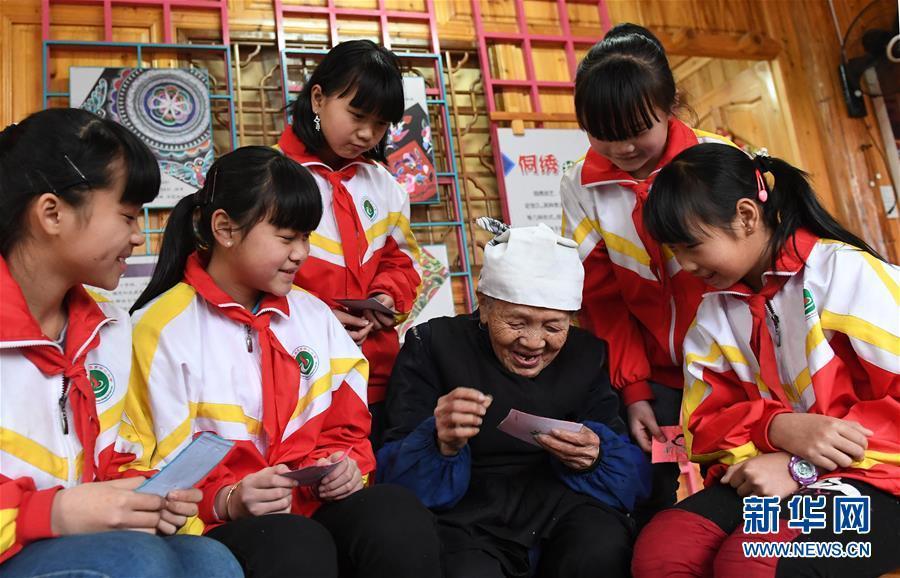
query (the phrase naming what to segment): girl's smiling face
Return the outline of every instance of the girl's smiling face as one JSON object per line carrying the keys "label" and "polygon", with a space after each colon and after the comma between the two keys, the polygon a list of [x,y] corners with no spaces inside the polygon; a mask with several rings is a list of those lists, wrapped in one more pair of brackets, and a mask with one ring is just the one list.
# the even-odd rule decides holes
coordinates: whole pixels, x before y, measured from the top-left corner
{"label": "girl's smiling face", "polygon": [[91,190],[85,203],[77,209],[62,201],[59,206],[59,235],[56,240],[59,266],[74,282],[86,284],[109,290],[115,289],[126,268],[126,258],[132,254],[133,249],[144,243],[144,237],[140,230],[138,221],[142,206],[121,203],[126,178],[124,166],[121,159],[110,165],[111,180],[109,186]]}
{"label": "girl's smiling face", "polygon": [[[325,96],[318,84],[312,88],[311,95],[313,112],[319,116],[322,134],[329,150],[323,152],[323,160],[329,161],[353,159],[377,146],[384,137],[389,126],[389,121],[351,106],[357,92],[353,91],[343,96]],[[329,153],[337,159],[328,159]]]}
{"label": "girl's smiling face", "polygon": [[261,292],[280,296],[287,295],[291,290],[294,279],[299,269],[309,254],[309,232],[300,232],[275,226],[266,218],[244,229],[236,227],[223,210],[219,209],[211,216],[216,243],[207,270],[222,290],[249,310],[255,304]]}
{"label": "girl's smiling face", "polygon": [[758,205],[749,199],[744,198],[737,203],[736,214],[729,228],[712,227],[697,227],[694,234],[695,242],[669,245],[680,265],[687,272],[701,278],[709,285],[720,290],[726,289],[741,281],[746,283],[755,290],[762,288],[762,273],[768,269],[770,260],[768,243],[772,235],[763,223]]}
{"label": "girl's smiling face", "polygon": [[600,155],[606,158],[620,169],[639,179],[647,178],[656,167],[665,150],[668,137],[668,122],[671,116],[655,106],[653,110],[656,117],[648,128],[631,138],[620,141],[603,141],[588,135],[591,148]]}

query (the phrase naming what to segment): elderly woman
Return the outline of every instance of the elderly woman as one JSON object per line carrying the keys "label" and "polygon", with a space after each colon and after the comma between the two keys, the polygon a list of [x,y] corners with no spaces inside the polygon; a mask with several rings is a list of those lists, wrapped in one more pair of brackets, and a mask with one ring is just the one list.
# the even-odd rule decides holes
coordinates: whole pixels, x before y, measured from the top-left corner
{"label": "elderly woman", "polygon": [[[410,330],[393,371],[387,401],[388,441],[378,454],[378,479],[407,486],[435,512],[444,550],[445,578],[523,576],[628,576],[634,528],[627,513],[649,489],[649,465],[640,450],[629,442],[605,368],[605,344],[587,332],[571,326],[573,314],[580,308],[584,274],[575,243],[541,226],[506,230],[487,245],[479,287],[479,309],[472,315],[434,319]],[[534,446],[496,428],[510,410],[582,423],[581,431],[534,434]]]}

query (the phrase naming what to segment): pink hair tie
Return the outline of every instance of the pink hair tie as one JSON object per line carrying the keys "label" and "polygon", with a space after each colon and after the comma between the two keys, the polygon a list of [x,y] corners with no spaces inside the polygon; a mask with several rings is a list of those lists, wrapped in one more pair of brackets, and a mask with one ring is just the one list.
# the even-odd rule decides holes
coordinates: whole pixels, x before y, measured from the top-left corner
{"label": "pink hair tie", "polygon": [[760,203],[765,203],[768,198],[768,192],[766,188],[764,180],[760,171],[755,170],[758,188],[757,195]]}

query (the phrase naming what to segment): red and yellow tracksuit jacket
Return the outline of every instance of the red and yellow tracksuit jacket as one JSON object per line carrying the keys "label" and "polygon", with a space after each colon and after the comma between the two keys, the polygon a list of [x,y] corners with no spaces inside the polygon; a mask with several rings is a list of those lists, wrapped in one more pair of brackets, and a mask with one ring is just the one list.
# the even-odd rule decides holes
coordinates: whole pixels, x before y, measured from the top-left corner
{"label": "red and yellow tracksuit jacket", "polygon": [[[226,459],[197,486],[203,493],[198,519],[190,520],[185,533],[201,533],[221,523],[214,509],[215,496],[222,488],[266,467],[283,463],[294,469],[314,464],[318,459],[348,449],[364,475],[374,470],[375,460],[368,438],[371,420],[366,400],[367,361],[325,303],[296,286],[286,297],[265,296],[255,314],[230,299],[207,274],[195,253],[189,260],[183,281],[133,314],[133,367],[130,390],[116,448],[116,465],[120,473],[153,472],[171,461],[196,435],[207,430],[237,443]],[[295,490],[293,512],[310,516],[321,504],[307,487]]]}
{"label": "red and yellow tracksuit jacket", "polygon": [[683,339],[706,287],[702,281],[682,270],[670,251],[650,237],[643,227],[642,209],[656,174],[680,152],[698,143],[709,142],[731,143],[722,137],[690,128],[675,118],[669,121],[666,149],[655,170],[644,180],[637,180],[592,150],[562,178],[560,191],[563,217],[562,234],[576,240],[585,270],[585,276],[580,324],[609,344],[610,374],[613,385],[621,391],[625,405],[653,398],[648,381],[653,380],[675,389],[682,388],[681,355]]}
{"label": "red and yellow tracksuit jacket", "polygon": [[685,389],[682,409],[687,448],[693,460],[712,465],[706,481],[711,482],[724,474],[727,466],[762,453],[780,451],[768,441],[768,428],[775,415],[790,412],[814,413],[858,422],[873,431],[863,460],[825,475],[859,479],[895,495],[900,495],[900,269],[843,243],[819,238],[802,229],[795,234],[796,248],[789,238],[774,270],[766,273],[764,289],[757,294],[741,283],[725,291],[707,292],[685,341]]}
{"label": "red and yellow tracksuit jacket", "polygon": [[[403,317],[411,311],[420,284],[419,249],[411,230],[409,197],[385,168],[378,163],[360,158],[336,172],[307,150],[289,127],[280,138],[278,146],[287,156],[307,167],[314,176],[322,195],[324,211],[320,225],[311,237],[310,256],[297,275],[295,283],[314,294],[333,308],[339,307],[334,299],[363,299],[384,292],[393,298],[396,309]],[[369,403],[382,402],[386,395],[386,387],[399,347],[398,333],[392,329],[370,333],[361,348],[370,364],[369,389]]]}
{"label": "red and yellow tracksuit jacket", "polygon": [[100,479],[110,457],[120,423],[130,372],[131,326],[126,312],[99,297],[91,296],[82,286],[75,286],[67,295],[68,318],[63,346],[44,335],[29,309],[19,286],[10,274],[5,261],[0,257],[0,563],[15,555],[30,542],[54,536],[51,527],[51,510],[54,497],[59,490]]}

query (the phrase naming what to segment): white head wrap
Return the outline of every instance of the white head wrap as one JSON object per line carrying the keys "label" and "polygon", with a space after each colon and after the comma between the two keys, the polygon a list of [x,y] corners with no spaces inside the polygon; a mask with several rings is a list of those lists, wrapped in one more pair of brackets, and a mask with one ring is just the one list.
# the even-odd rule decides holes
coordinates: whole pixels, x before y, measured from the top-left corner
{"label": "white head wrap", "polygon": [[477,289],[485,295],[511,303],[567,311],[578,311],[581,307],[584,272],[575,241],[558,236],[544,224],[528,227],[508,228],[487,244],[484,253],[484,263]]}

